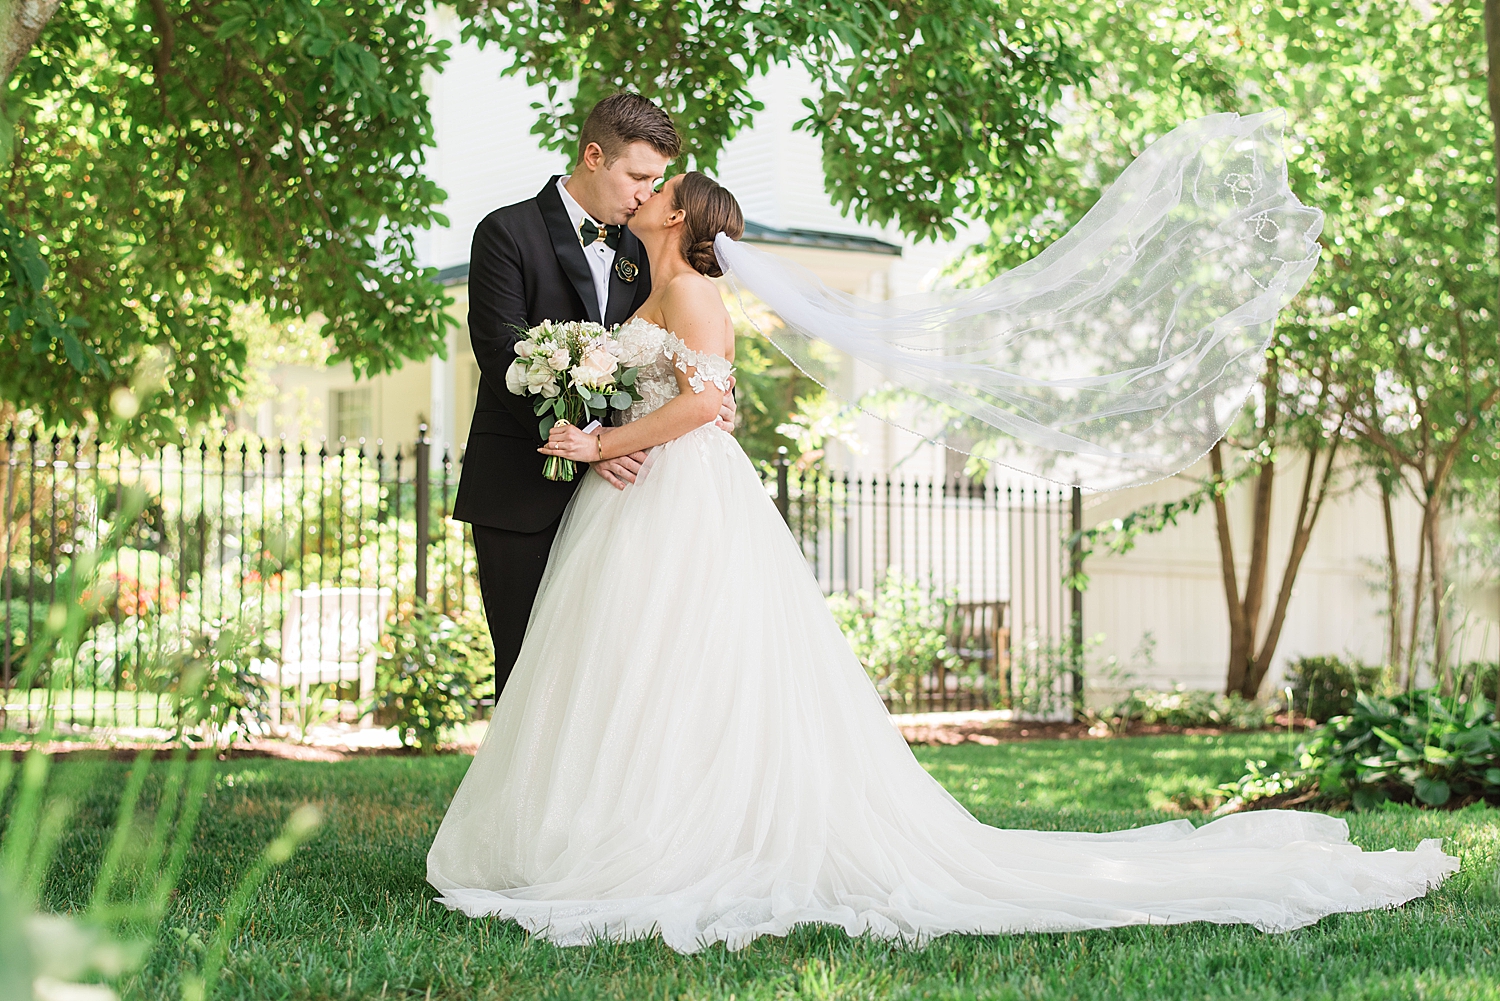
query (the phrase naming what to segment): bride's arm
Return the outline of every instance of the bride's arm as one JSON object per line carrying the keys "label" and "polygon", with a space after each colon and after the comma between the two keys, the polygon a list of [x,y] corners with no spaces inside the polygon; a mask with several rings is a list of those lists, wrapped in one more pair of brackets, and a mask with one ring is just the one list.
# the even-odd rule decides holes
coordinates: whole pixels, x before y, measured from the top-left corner
{"label": "bride's arm", "polygon": [[[554,427],[546,445],[539,450],[542,454],[559,456],[585,462],[595,462],[641,451],[677,438],[716,420],[726,392],[710,380],[699,379],[696,389],[691,381],[696,372],[693,365],[680,359],[673,371],[679,386],[679,394],[653,412],[633,422],[586,435],[577,427]],[[677,280],[668,288],[661,304],[667,328],[691,350],[721,356],[731,327],[717,288],[707,279]]]}

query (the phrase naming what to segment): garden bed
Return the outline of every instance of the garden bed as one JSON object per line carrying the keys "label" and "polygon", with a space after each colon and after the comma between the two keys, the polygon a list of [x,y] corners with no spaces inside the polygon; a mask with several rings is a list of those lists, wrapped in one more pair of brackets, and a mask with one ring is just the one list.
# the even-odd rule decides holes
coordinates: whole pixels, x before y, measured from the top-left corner
{"label": "garden bed", "polygon": [[[1013,720],[1004,711],[985,712],[926,713],[892,717],[893,722],[912,746],[983,745],[1042,740],[1089,740],[1164,735],[1220,736],[1225,734],[1267,732],[1219,727],[1185,727],[1134,722],[1121,734],[1094,724],[1066,721]],[[374,728],[320,728],[307,743],[294,740],[255,739],[237,742],[220,754],[220,758],[272,758],[285,760],[334,762],[363,757],[412,755],[413,750],[401,747],[391,731]],[[169,741],[133,739],[105,732],[92,739],[84,731],[69,739],[58,739],[43,745],[42,750],[53,757],[85,756],[119,761],[132,760],[141,750],[154,750],[160,758],[172,754],[173,746]],[[444,744],[438,754],[472,754],[476,750],[488,724],[481,722],[465,726],[457,739]],[[28,742],[0,742],[0,752],[25,752],[32,747]],[[1311,722],[1299,714],[1293,726],[1298,732],[1308,728]],[[1276,728],[1286,733],[1286,715],[1276,716]]]}

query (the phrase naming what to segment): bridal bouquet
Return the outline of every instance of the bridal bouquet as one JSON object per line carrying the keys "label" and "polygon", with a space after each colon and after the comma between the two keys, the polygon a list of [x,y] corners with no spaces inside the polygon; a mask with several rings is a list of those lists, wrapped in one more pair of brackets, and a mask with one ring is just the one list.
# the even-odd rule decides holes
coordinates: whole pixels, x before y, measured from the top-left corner
{"label": "bridal bouquet", "polygon": [[[635,388],[637,368],[621,366],[622,347],[611,331],[594,322],[544,322],[526,331],[515,347],[516,358],[506,373],[507,390],[519,396],[535,396],[534,412],[539,418],[539,433],[546,440],[553,425],[562,419],[581,426],[593,419],[601,419],[611,410],[625,411],[640,398]],[[551,455],[544,460],[543,475],[550,480],[571,481],[576,477],[576,464],[571,460]]]}

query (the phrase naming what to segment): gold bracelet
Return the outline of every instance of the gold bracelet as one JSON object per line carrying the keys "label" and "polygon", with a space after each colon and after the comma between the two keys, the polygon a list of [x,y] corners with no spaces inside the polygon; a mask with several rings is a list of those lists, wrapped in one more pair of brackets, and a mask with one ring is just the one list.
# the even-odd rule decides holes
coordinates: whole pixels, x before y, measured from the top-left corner
{"label": "gold bracelet", "polygon": [[596,461],[602,461],[604,457],[603,455],[602,436],[602,432],[595,435],[598,446],[598,457]]}

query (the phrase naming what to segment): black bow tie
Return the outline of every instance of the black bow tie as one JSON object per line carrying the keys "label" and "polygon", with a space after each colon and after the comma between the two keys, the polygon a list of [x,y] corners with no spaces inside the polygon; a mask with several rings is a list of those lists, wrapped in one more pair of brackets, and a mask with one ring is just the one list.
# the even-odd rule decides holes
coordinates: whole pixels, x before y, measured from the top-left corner
{"label": "black bow tie", "polygon": [[590,219],[586,218],[580,223],[579,230],[580,239],[585,247],[601,241],[605,243],[610,249],[617,249],[623,227],[619,225],[606,225],[601,229]]}

